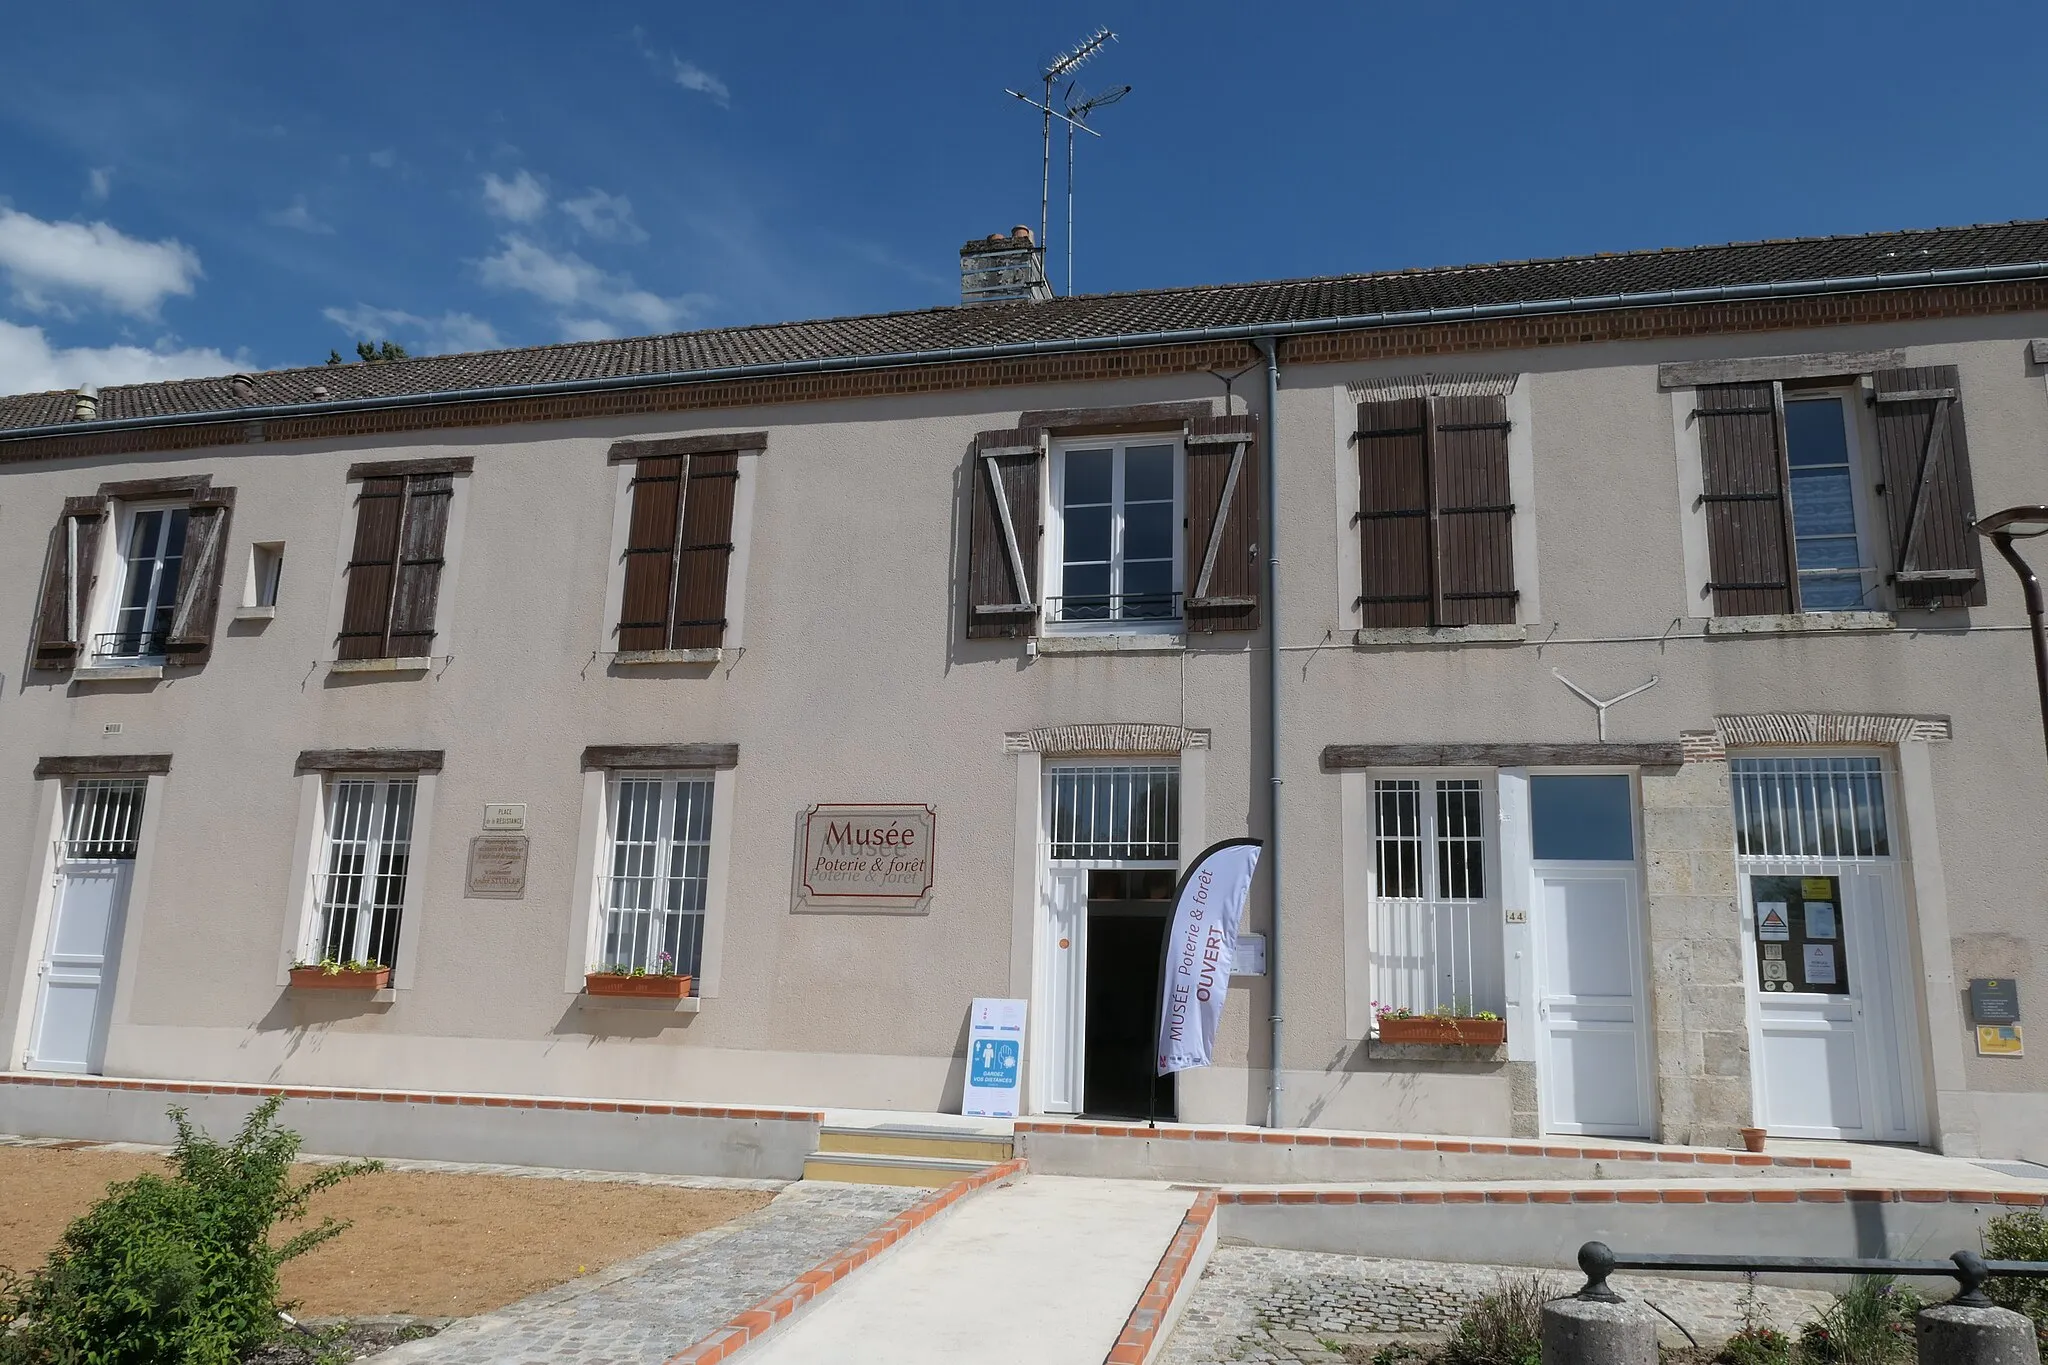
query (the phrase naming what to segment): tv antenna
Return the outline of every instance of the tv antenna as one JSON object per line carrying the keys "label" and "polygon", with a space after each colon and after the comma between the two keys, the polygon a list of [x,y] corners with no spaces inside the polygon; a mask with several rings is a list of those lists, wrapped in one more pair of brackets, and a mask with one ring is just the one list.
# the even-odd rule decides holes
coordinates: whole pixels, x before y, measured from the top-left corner
{"label": "tv antenna", "polygon": [[1066,176],[1067,218],[1066,232],[1067,282],[1066,292],[1069,297],[1074,293],[1073,258],[1074,223],[1074,173],[1075,131],[1077,127],[1100,136],[1095,130],[1087,126],[1087,118],[1094,110],[1117,102],[1129,94],[1133,87],[1127,84],[1094,95],[1077,98],[1078,87],[1070,83],[1064,98],[1067,133],[1067,172]]}
{"label": "tv antenna", "polygon": [[1073,47],[1056,55],[1041,73],[1044,95],[1042,102],[1006,88],[1006,93],[1040,111],[1042,115],[1042,168],[1041,219],[1038,245],[1042,254],[1047,236],[1049,212],[1050,132],[1053,118],[1060,118],[1069,125],[1069,136],[1076,125],[1096,136],[1101,134],[1052,107],[1055,85],[1103,49],[1116,35],[1105,26]]}

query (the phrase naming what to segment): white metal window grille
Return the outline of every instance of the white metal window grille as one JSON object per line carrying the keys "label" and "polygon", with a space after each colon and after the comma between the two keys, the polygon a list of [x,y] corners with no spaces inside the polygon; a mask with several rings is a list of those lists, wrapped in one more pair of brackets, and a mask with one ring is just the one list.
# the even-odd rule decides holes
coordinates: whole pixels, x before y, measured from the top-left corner
{"label": "white metal window grille", "polygon": [[1875,757],[1738,758],[1731,762],[1738,853],[1749,856],[1768,857],[1884,858],[1890,855],[1881,761]]}
{"label": "white metal window grille", "polygon": [[395,966],[400,920],[409,871],[416,778],[338,777],[330,783],[327,845],[315,888],[317,919],[308,957],[314,961],[373,962],[386,967]]}
{"label": "white metal window grille", "polygon": [[1370,931],[1371,989],[1377,1007],[1418,1012],[1502,1010],[1505,992],[1501,923],[1496,897],[1489,895],[1486,782],[1476,778],[1386,778],[1373,781],[1375,880]]}
{"label": "white metal window grille", "polygon": [[113,779],[91,778],[73,782],[69,792],[69,804],[61,850],[64,861],[96,859],[134,859],[137,855],[146,781],[142,779]]}
{"label": "white metal window grille", "polygon": [[713,780],[709,774],[638,774],[614,776],[611,783],[609,853],[602,892],[605,915],[597,967],[606,970],[664,972],[696,976],[700,968],[709,866]]}
{"label": "white metal window grille", "polygon": [[1133,861],[1176,862],[1179,857],[1179,769],[1174,764],[1062,765],[1050,770],[1050,856],[1057,861]]}
{"label": "white metal window grille", "polygon": [[165,645],[177,601],[189,511],[187,507],[142,508],[132,514],[122,560],[122,575],[112,619],[112,629],[96,637],[94,655],[109,658],[157,657],[165,653]]}

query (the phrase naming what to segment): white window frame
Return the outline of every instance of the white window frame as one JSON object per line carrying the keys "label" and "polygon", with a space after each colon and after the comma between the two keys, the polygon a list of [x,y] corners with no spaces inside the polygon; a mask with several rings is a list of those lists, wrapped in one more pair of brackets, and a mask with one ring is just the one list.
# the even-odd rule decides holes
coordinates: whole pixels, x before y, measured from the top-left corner
{"label": "white window frame", "polygon": [[[735,490],[732,523],[733,550],[728,558],[725,614],[726,624],[720,646],[710,651],[671,651],[690,658],[679,658],[674,662],[714,662],[726,652],[744,648],[746,586],[751,558],[754,511],[765,448],[746,448],[737,450],[738,481]],[[606,658],[618,653],[618,623],[622,611],[628,544],[630,540],[636,460],[622,460],[614,466],[614,507],[603,606],[594,648]]]}
{"label": "white window frame", "polygon": [[[672,914],[697,918],[694,954],[679,952],[675,955],[675,970],[696,979],[701,973],[709,896],[711,850],[717,810],[717,786],[715,770],[617,769],[606,775],[604,832],[599,853],[597,899],[588,954],[588,970],[599,971],[619,966],[655,970],[655,957],[667,935],[650,931],[644,943],[624,957],[610,948],[614,914],[647,914],[651,919]],[[622,828],[620,803],[627,784],[659,786],[652,840],[634,840],[651,848],[653,872],[618,874]],[[678,859],[690,849],[701,849],[700,873],[680,880],[700,882],[696,907],[669,912],[658,908],[667,887],[677,882]],[[678,839],[676,835],[685,786],[690,801],[704,800],[703,839]],[[650,884],[639,891],[621,889],[621,881]],[[646,906],[621,906],[614,903],[621,899],[648,901]]]}
{"label": "white window frame", "polygon": [[[1043,578],[1045,606],[1042,629],[1048,634],[1179,634],[1185,630],[1186,554],[1186,447],[1180,433],[1148,432],[1070,438],[1055,442],[1050,455]],[[1064,598],[1065,488],[1066,458],[1071,451],[1112,450],[1111,594],[1120,594],[1123,563],[1123,516],[1126,451],[1133,446],[1163,446],[1172,450],[1173,498],[1170,535],[1173,563],[1170,591],[1180,603],[1179,609],[1164,617],[1065,621],[1054,618],[1052,602]]]}
{"label": "white window frame", "polygon": [[322,924],[318,884],[327,869],[333,783],[350,779],[410,779],[415,783],[407,873],[400,908],[391,984],[392,990],[410,990],[416,979],[417,954],[425,888],[432,850],[433,820],[439,772],[310,771],[300,775],[299,818],[284,933],[274,982],[281,987],[289,985],[292,962],[312,959]]}
{"label": "white window frame", "polygon": [[[1874,480],[1863,430],[1861,390],[1858,386],[1788,390],[1784,398],[1787,410],[1802,403],[1834,399],[1841,404],[1852,515],[1855,525],[1857,573],[1862,590],[1855,606],[1819,607],[1806,603],[1803,581],[1801,587],[1801,607],[1804,612],[1847,612],[1884,610],[1889,604],[1884,595],[1885,536],[1874,529],[1883,524],[1873,503]],[[1788,486],[1788,503],[1793,503],[1795,560],[1792,571],[1803,580],[1814,572],[1800,570],[1796,562],[1797,530],[1795,501]],[[1786,433],[1788,478],[1798,467],[1791,464],[1789,420]],[[1847,577],[1847,573],[1832,573],[1818,576]]]}
{"label": "white window frame", "polygon": [[282,541],[260,541],[251,543],[246,569],[242,600],[236,612],[236,619],[269,619],[274,617],[280,588],[286,543]]}
{"label": "white window frame", "polygon": [[340,516],[341,531],[336,544],[321,662],[331,666],[340,662],[347,671],[402,671],[424,667],[433,660],[452,658],[456,601],[470,499],[471,473],[457,472],[451,475],[451,500],[442,553],[443,560],[434,614],[433,655],[397,659],[338,660],[338,642],[346,612],[349,566],[353,554],[360,509],[361,477],[343,480],[340,496],[345,499]]}
{"label": "white window frame", "polygon": [[[96,645],[101,636],[119,633],[119,620],[128,585],[128,561],[126,550],[137,518],[149,512],[187,510],[187,548],[189,552],[190,500],[176,498],[116,503],[109,507],[108,526],[114,532],[101,547],[99,571],[85,618],[90,624],[84,652],[89,666],[135,666],[162,665],[166,656],[162,650],[126,654],[97,652]],[[181,586],[189,566],[189,553],[180,553]],[[152,562],[152,572],[161,575],[161,553]],[[175,612],[176,593],[170,605]]]}
{"label": "white window frame", "polygon": [[[387,967],[396,968],[397,942],[403,927],[404,908],[415,880],[416,854],[413,835],[419,797],[418,776],[413,774],[334,772],[326,781],[326,819],[314,878],[313,907],[300,959],[314,963],[332,957],[339,961],[374,960]],[[362,868],[352,875],[358,884],[351,941],[332,954],[326,950],[328,919],[334,913],[347,913],[348,907],[328,903],[341,831],[338,827],[343,789],[369,787],[366,822],[359,839],[351,835],[349,843],[361,843]],[[378,906],[374,888],[387,877],[380,869],[389,844],[402,840],[404,863],[395,905]],[[402,835],[395,838],[389,828],[391,807],[402,789],[408,802]],[[370,951],[386,931],[392,947],[384,957],[374,957]],[[398,914],[399,922],[381,933],[378,927],[380,915]]]}

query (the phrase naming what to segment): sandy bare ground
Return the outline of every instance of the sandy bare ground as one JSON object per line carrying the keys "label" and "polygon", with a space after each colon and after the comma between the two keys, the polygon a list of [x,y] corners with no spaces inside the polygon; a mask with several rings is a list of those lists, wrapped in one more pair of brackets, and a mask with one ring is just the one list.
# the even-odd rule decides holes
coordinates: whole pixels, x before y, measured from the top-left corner
{"label": "sandy bare ground", "polygon": [[[764,1205],[771,1195],[750,1190],[704,1190],[590,1181],[386,1171],[353,1179],[317,1198],[312,1212],[352,1222],[343,1236],[284,1267],[283,1288],[307,1316],[363,1314],[473,1315],[730,1220]],[[101,1197],[108,1184],[165,1167],[155,1156],[88,1149],[0,1147],[0,1264],[24,1271],[40,1265],[69,1222]]]}

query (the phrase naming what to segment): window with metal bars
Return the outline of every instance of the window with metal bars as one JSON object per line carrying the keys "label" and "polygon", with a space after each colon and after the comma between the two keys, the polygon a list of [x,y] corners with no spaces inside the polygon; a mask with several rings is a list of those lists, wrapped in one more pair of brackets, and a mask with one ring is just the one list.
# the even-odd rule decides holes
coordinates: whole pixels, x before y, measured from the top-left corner
{"label": "window with metal bars", "polygon": [[1479,900],[1485,898],[1485,847],[1482,814],[1482,785],[1479,779],[1438,779],[1396,778],[1374,781],[1375,840],[1380,896],[1401,899]]}
{"label": "window with metal bars", "polygon": [[140,825],[146,790],[146,779],[125,778],[84,778],[71,783],[67,793],[68,806],[62,842],[62,860],[135,859],[138,850]]}
{"label": "window with metal bars", "polygon": [[1488,781],[1479,777],[1404,777],[1375,778],[1372,793],[1375,883],[1369,932],[1372,1000],[1377,1007],[1417,1012],[1502,1010],[1505,991],[1501,930],[1496,898],[1489,894]]}
{"label": "window with metal bars", "polygon": [[305,956],[306,961],[367,962],[395,968],[401,916],[408,882],[417,780],[413,777],[337,776],[328,783],[326,835],[314,892],[316,917]]}
{"label": "window with metal bars", "polygon": [[603,864],[601,898],[603,916],[593,969],[609,972],[696,975],[700,972],[709,869],[713,779],[709,773],[632,773],[614,774],[609,785],[607,855]]}
{"label": "window with metal bars", "polygon": [[1056,861],[1179,861],[1179,770],[1177,764],[1061,764],[1049,769],[1048,816],[1051,858]]}
{"label": "window with metal bars", "polygon": [[1763,858],[1882,858],[1891,856],[1881,760],[1875,757],[1831,756],[1823,757],[1737,758],[1730,763],[1738,853]]}

